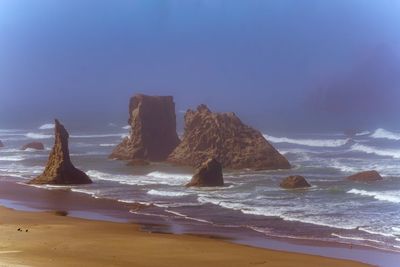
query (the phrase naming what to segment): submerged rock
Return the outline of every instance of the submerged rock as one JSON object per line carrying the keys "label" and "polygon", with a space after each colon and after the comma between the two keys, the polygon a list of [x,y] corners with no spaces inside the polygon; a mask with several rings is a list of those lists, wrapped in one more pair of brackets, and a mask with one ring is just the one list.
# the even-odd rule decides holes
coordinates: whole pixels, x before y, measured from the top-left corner
{"label": "submerged rock", "polygon": [[222,169],[222,165],[215,159],[213,158],[208,160],[199,167],[196,171],[190,182],[186,185],[187,187],[194,186],[202,187],[203,186],[223,186],[224,184]]}
{"label": "submerged rock", "polygon": [[220,162],[224,168],[239,169],[243,169],[247,168],[259,170],[266,169],[289,169],[290,165],[286,158],[279,153],[263,136],[260,132],[246,125],[233,113],[212,113],[206,105],[201,105],[194,111],[189,109],[185,115],[185,130],[182,142],[178,145],[168,158],[169,162],[197,167],[210,158],[214,158]]}
{"label": "submerged rock", "polygon": [[124,160],[132,160],[137,159],[153,161],[164,161],[172,151],[180,142],[176,132],[176,123],[175,106],[172,96],[149,96],[138,94],[131,98],[129,106],[129,124],[131,128],[130,136],[124,139],[114,150],[109,158]]}
{"label": "submerged rock", "polygon": [[63,125],[57,120],[55,120],[55,143],[50,154],[46,167],[43,173],[29,182],[31,184],[57,184],[61,185],[76,184],[88,184],[92,182],[88,176],[82,171],[74,167],[70,159],[68,144],[69,135]]}
{"label": "submerged rock", "polygon": [[370,182],[375,181],[381,180],[383,179],[381,175],[376,171],[374,170],[370,170],[372,171],[366,171],[357,173],[353,175],[347,177],[347,179],[354,181]]}
{"label": "submerged rock", "polygon": [[145,166],[150,165],[150,162],[146,160],[138,159],[134,159],[130,161],[126,164],[129,166]]}
{"label": "submerged rock", "polygon": [[311,186],[306,180],[303,176],[296,175],[292,176],[291,176],[284,178],[280,184],[280,187],[287,189],[306,188]]}
{"label": "submerged rock", "polygon": [[44,147],[43,143],[39,142],[33,142],[29,143],[25,145],[20,149],[23,150],[32,149],[39,150],[44,150],[45,147]]}

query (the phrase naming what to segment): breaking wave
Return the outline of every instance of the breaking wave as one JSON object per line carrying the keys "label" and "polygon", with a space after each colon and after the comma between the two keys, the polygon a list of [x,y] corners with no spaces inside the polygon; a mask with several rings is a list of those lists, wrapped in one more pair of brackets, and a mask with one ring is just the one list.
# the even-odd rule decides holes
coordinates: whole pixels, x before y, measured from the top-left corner
{"label": "breaking wave", "polygon": [[152,195],[161,196],[174,197],[178,197],[190,195],[188,193],[182,192],[165,191],[157,190],[152,189],[147,192],[147,194]]}
{"label": "breaking wave", "polygon": [[27,138],[36,139],[48,139],[53,137],[53,135],[46,134],[36,133],[30,132],[25,135]]}
{"label": "breaking wave", "polygon": [[374,154],[378,156],[389,157],[395,158],[396,159],[400,158],[400,150],[390,149],[380,149],[373,147],[360,144],[355,144],[351,146],[350,150],[358,152],[363,152],[369,154]]}
{"label": "breaking wave", "polygon": [[377,138],[393,140],[400,140],[400,133],[396,133],[386,130],[382,128],[379,128],[375,130],[375,132],[370,136],[373,138]]}
{"label": "breaking wave", "polygon": [[112,181],[117,182],[121,184],[134,185],[148,185],[153,184],[176,185],[182,185],[186,183],[190,178],[190,176],[183,175],[179,174],[171,174],[159,172],[153,172],[146,175],[128,175],[114,174],[106,173],[94,170],[90,170],[85,173],[90,177],[100,180]]}
{"label": "breaking wave", "polygon": [[21,161],[25,160],[25,157],[21,156],[0,156],[0,161]]}
{"label": "breaking wave", "polygon": [[354,135],[359,136],[363,136],[368,135],[372,132],[368,131],[364,131],[357,133]]}
{"label": "breaking wave", "polygon": [[98,138],[115,137],[119,137],[124,138],[126,135],[126,133],[118,133],[114,134],[100,134],[84,135],[72,135],[69,137],[74,138]]}
{"label": "breaking wave", "polygon": [[49,123],[41,125],[38,129],[43,130],[52,129],[56,126],[55,125],[51,123]]}
{"label": "breaking wave", "polygon": [[273,143],[287,143],[306,146],[317,147],[339,147],[344,145],[350,140],[348,139],[296,139],[284,137],[276,137],[268,135],[263,135],[267,140],[272,142]]}
{"label": "breaking wave", "polygon": [[379,192],[369,191],[356,189],[352,189],[348,191],[347,192],[347,193],[359,195],[364,196],[372,197],[377,200],[389,202],[394,203],[400,203],[400,192],[396,191],[385,191]]}

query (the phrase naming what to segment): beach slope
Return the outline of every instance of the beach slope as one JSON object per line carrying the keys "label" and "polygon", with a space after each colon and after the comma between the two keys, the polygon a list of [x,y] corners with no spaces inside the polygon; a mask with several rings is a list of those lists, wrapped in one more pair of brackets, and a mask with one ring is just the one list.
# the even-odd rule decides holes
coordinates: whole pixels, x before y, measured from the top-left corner
{"label": "beach slope", "polygon": [[207,266],[241,266],[353,266],[369,266],[361,263],[349,261],[285,252],[276,251],[256,248],[230,243],[223,240],[187,235],[181,235],[150,233],[141,231],[137,224],[105,222],[81,219],[57,215],[52,212],[33,212],[17,211],[0,206],[0,266],[111,266]]}

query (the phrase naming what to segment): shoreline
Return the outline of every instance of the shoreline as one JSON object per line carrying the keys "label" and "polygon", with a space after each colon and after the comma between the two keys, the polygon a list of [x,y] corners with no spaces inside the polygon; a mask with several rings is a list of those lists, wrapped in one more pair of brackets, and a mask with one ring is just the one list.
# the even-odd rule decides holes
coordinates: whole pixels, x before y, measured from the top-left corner
{"label": "shoreline", "polygon": [[354,267],[359,266],[372,266],[356,262],[309,255],[256,248],[232,243],[219,239],[189,235],[160,234],[141,231],[139,225],[123,223],[95,221],[57,215],[49,212],[37,212],[17,211],[0,206],[0,213],[5,217],[1,220],[0,229],[1,258],[0,263],[9,266],[74,266],[78,265],[93,266],[202,266],[206,265],[211,266],[290,266],[296,261],[296,266],[344,266]]}
{"label": "shoreline", "polygon": [[[258,234],[249,232],[237,233],[237,229],[230,232],[225,229],[210,229],[210,227],[191,227],[190,223],[183,224],[169,220],[131,213],[128,210],[142,208],[134,204],[120,202],[109,199],[95,198],[89,195],[65,189],[49,190],[32,186],[24,185],[14,182],[0,181],[0,205],[19,210],[43,212],[44,211],[68,211],[68,218],[78,218],[101,222],[135,224],[140,227],[140,231],[158,234],[171,234],[175,236],[194,236],[207,237],[213,240],[224,239],[226,242],[269,250],[287,251],[289,253],[297,253],[357,261],[382,266],[393,266],[400,255],[367,247],[355,246],[351,248],[344,244],[313,240],[292,240],[288,238],[274,238],[262,237]],[[384,261],[384,265],[379,265]]]}

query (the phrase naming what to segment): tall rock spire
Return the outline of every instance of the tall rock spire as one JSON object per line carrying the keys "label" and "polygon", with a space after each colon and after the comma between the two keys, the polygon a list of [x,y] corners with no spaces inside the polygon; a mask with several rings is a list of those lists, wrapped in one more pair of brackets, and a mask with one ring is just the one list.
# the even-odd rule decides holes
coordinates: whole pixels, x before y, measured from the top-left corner
{"label": "tall rock spire", "polygon": [[68,184],[87,184],[92,182],[88,176],[82,171],[74,167],[70,159],[68,143],[69,135],[67,131],[63,125],[56,119],[55,122],[55,142],[53,148],[51,152],[45,169],[43,173],[39,176],[30,181],[29,183],[34,184],[61,184],[59,185]]}

